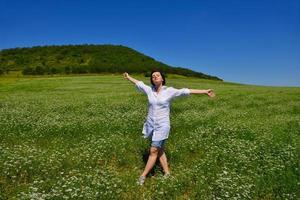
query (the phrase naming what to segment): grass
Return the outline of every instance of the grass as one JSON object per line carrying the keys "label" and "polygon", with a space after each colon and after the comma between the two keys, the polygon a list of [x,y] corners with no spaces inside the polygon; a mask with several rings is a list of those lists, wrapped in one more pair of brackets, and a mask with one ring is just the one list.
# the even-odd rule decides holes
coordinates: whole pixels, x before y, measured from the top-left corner
{"label": "grass", "polygon": [[[167,78],[167,85],[179,88],[185,87],[198,89],[213,88],[218,96],[214,100],[200,95],[194,95],[177,99],[173,102],[171,112],[171,132],[166,147],[167,154],[173,178],[164,179],[158,169],[154,176],[147,178],[144,186],[137,186],[136,181],[144,167],[143,154],[149,147],[149,142],[141,137],[142,126],[147,113],[147,98],[136,90],[133,85],[119,76],[102,76],[34,77],[8,77],[0,79],[0,199],[213,199],[299,199],[300,169],[300,87],[268,87],[243,85],[189,78],[171,77]],[[136,77],[148,84],[149,80],[143,77]]]}

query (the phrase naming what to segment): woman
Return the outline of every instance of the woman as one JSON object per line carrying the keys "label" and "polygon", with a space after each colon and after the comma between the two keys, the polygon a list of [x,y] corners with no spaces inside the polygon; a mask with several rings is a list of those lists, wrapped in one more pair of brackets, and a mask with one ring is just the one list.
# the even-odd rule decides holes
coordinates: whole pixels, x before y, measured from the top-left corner
{"label": "woman", "polygon": [[145,181],[146,176],[150,171],[153,167],[158,157],[165,174],[164,176],[168,177],[170,173],[165,152],[164,151],[164,145],[169,135],[170,127],[170,120],[169,116],[170,112],[170,104],[173,99],[180,96],[186,96],[192,94],[205,94],[211,97],[215,96],[212,89],[205,90],[189,89],[185,88],[181,89],[176,89],[172,87],[168,87],[164,86],[166,82],[164,75],[159,71],[153,71],[151,74],[150,79],[152,87],[147,86],[141,81],[139,81],[131,77],[128,73],[124,72],[124,78],[130,81],[136,85],[137,89],[146,94],[148,98],[148,114],[146,122],[144,123],[143,130],[144,137],[151,139],[150,154],[147,163],[143,172],[138,180],[138,184],[143,185]]}

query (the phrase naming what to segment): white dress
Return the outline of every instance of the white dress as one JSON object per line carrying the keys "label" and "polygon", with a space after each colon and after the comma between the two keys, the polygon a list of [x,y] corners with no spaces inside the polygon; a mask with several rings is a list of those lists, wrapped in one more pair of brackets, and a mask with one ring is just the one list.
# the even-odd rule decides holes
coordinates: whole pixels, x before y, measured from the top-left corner
{"label": "white dress", "polygon": [[190,94],[190,90],[187,88],[180,89],[176,89],[172,87],[163,86],[158,94],[155,90],[155,87],[151,87],[147,85],[145,85],[142,81],[138,81],[136,84],[137,89],[142,92],[146,94],[148,98],[148,113],[146,121],[143,126],[143,133],[145,138],[152,137],[152,141],[160,141],[168,138],[170,130],[170,103],[174,98],[182,96],[186,96]]}

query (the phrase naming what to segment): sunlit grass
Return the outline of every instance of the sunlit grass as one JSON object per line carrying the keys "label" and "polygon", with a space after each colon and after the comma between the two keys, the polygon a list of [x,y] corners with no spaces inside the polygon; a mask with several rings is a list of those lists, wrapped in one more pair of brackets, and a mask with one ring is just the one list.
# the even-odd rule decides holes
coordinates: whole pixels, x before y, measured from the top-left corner
{"label": "sunlit grass", "polygon": [[[296,199],[300,197],[299,192],[300,176],[299,172],[300,122],[300,88],[267,87],[249,86],[196,79],[188,79],[180,77],[168,77],[167,85],[179,88],[185,87],[198,89],[213,88],[218,96],[214,100],[203,96],[193,96],[176,99],[173,103],[171,114],[171,132],[166,147],[167,154],[173,177],[165,180],[159,170],[154,177],[148,178],[144,186],[137,186],[136,181],[144,167],[143,156],[149,145],[148,141],[143,139],[141,135],[142,126],[147,113],[147,98],[137,91],[133,85],[119,76],[104,76],[46,77],[32,78],[0,78],[0,199],[131,199],[287,199]],[[143,77],[136,77],[148,84],[149,80]]]}

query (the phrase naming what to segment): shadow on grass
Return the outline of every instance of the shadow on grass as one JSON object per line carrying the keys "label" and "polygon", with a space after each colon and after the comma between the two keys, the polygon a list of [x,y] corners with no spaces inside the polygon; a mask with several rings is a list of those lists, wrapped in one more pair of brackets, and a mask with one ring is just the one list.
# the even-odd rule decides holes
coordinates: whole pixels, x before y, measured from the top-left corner
{"label": "shadow on grass", "polygon": [[[150,177],[155,176],[160,173],[164,174],[163,173],[163,169],[159,161],[159,159],[157,159],[155,164],[151,171],[148,173],[147,177]],[[140,153],[142,154],[142,158],[145,165],[146,166],[149,156],[149,149],[145,149]]]}

